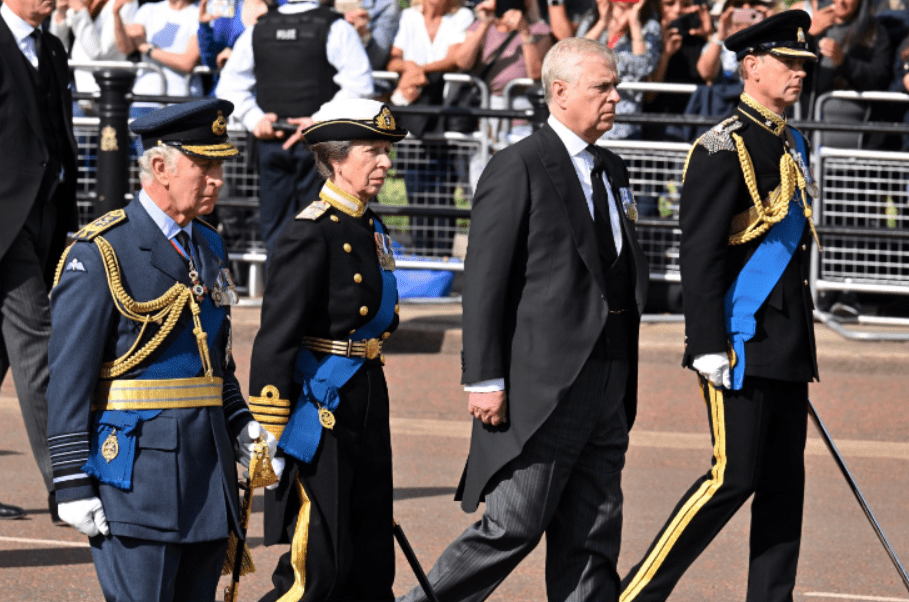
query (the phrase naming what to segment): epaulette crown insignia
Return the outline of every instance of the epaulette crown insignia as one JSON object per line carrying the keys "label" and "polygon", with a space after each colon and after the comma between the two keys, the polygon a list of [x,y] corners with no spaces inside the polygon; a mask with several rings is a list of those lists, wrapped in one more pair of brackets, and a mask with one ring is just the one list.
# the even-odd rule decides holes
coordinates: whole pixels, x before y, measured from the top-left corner
{"label": "epaulette crown insignia", "polygon": [[127,221],[127,217],[123,209],[117,209],[107,213],[80,229],[73,237],[74,240],[81,241],[90,241],[99,235],[119,224]]}
{"label": "epaulette crown insignia", "polygon": [[743,127],[743,123],[738,118],[738,116],[733,116],[716,125],[703,135],[699,139],[697,143],[706,148],[711,155],[721,150],[732,151],[736,150],[735,144],[731,133]]}
{"label": "epaulette crown insignia", "polygon": [[328,211],[331,206],[330,204],[322,200],[316,200],[308,206],[294,218],[298,220],[316,220]]}

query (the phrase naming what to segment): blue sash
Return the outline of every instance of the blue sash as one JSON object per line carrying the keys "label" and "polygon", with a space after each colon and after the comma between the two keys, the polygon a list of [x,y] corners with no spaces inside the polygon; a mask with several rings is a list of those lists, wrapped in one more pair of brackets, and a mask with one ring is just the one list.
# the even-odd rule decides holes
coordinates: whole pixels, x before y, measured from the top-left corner
{"label": "blue sash", "polygon": [[[799,203],[801,192],[797,188],[790,202],[788,214],[783,220],[772,227],[729,289],[724,300],[727,333],[734,349],[736,362],[732,368],[732,390],[742,389],[745,373],[745,343],[754,336],[756,328],[755,314],[773,289],[793,256],[803,232],[806,219]],[[791,130],[800,156],[807,166],[804,138],[798,131]],[[804,175],[810,181],[810,173]],[[805,198],[806,207],[809,201]]]}
{"label": "blue sash", "polygon": [[[320,361],[305,347],[300,348],[295,367],[294,380],[303,387],[279,442],[281,449],[289,455],[305,463],[309,463],[317,451],[322,435],[322,425],[319,419],[320,406],[334,413],[340,401],[338,392],[365,362],[365,358],[347,357],[328,354]],[[394,307],[397,301],[397,286],[394,272],[382,269],[383,286],[381,304],[373,319],[350,336],[351,340],[362,341],[380,336],[394,319]],[[378,220],[374,220],[375,229],[378,234],[384,235],[384,230]]]}

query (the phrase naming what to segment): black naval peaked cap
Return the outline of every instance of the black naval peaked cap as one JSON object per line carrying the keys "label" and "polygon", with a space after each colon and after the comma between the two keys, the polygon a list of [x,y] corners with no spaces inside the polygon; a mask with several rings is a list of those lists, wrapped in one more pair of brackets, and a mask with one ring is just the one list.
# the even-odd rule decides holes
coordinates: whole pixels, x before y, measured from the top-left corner
{"label": "black naval peaked cap", "polygon": [[817,60],[817,56],[808,49],[807,32],[811,24],[811,18],[805,11],[796,9],[786,11],[773,15],[730,36],[725,41],[726,48],[736,53],[736,58],[740,61],[750,53],[768,52],[781,57],[790,57]]}
{"label": "black naval peaked cap", "polygon": [[231,143],[227,134],[227,118],[233,110],[233,104],[227,100],[208,98],[173,104],[138,118],[130,124],[130,130],[140,136],[145,149],[161,145],[176,147],[188,155],[205,158],[224,159],[239,155],[238,149]]}
{"label": "black naval peaked cap", "polygon": [[307,145],[330,141],[369,140],[387,140],[393,142],[399,141],[408,134],[407,130],[398,126],[395,119],[388,106],[378,101],[367,99],[342,99],[326,102],[312,117],[315,123],[302,132]]}

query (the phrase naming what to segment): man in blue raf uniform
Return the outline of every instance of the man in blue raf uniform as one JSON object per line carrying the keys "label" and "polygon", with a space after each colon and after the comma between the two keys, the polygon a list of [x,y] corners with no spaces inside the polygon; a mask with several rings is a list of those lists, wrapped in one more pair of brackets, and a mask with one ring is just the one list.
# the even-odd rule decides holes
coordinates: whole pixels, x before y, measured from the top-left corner
{"label": "man in blue raf uniform", "polygon": [[805,44],[810,18],[804,11],[794,10],[775,15],[728,38],[725,45],[740,59],[744,93],[734,113],[699,139],[690,152],[680,204],[681,247],[680,256],[687,338],[684,365],[699,373],[714,445],[712,467],[686,493],[640,563],[626,576],[621,602],[665,601],[682,575],[741,506],[752,496],[747,600],[753,602],[792,601],[800,544],[804,489],[804,449],[806,440],[808,383],[818,377],[809,284],[812,202],[818,191],[807,168],[808,154],[802,134],[788,126],[783,113],[800,98],[806,61],[817,60]]}
{"label": "man in blue raf uniform", "polygon": [[[237,303],[223,242],[216,232],[197,217],[212,211],[223,183],[222,161],[239,153],[226,136],[226,120],[233,107],[228,101],[208,99],[168,107],[133,122],[130,129],[141,135],[145,151],[139,161],[143,189],[128,207],[108,213],[79,231],[58,266],[51,302],[53,329],[50,345],[49,443],[61,518],[89,537],[96,568],[106,600],[185,601],[213,600],[231,531],[238,528],[236,458],[247,465],[254,443],[263,433],[242,399],[231,354],[230,305]],[[275,439],[264,433],[274,452]]]}

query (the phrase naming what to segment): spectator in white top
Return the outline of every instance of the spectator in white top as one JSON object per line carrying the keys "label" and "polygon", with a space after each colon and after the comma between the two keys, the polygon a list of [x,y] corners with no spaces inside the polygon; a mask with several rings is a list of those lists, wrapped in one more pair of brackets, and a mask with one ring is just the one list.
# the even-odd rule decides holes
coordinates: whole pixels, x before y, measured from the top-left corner
{"label": "spectator in white top", "polygon": [[[197,7],[188,0],[162,0],[141,5],[131,23],[127,23],[121,18],[120,7],[133,0],[113,0],[114,29],[116,41],[120,51],[127,55],[139,50],[145,63],[155,63],[163,67],[167,87],[162,86],[160,75],[155,71],[144,69],[139,71],[133,90],[134,94],[181,96],[198,96],[202,94],[201,83],[198,77],[187,78],[199,61],[200,56],[197,38],[199,24]],[[137,117],[157,108],[157,104],[143,103],[134,103],[131,112],[131,117]]]}
{"label": "spectator in white top", "polygon": [[[215,93],[217,97],[231,101],[235,106],[234,114],[259,141],[260,193],[260,226],[267,253],[271,255],[281,228],[305,206],[316,200],[324,182],[318,173],[312,153],[300,142],[302,130],[313,124],[311,116],[323,104],[331,100],[364,98],[374,94],[371,67],[361,39],[354,27],[338,13],[312,0],[292,1],[262,16],[237,39],[230,57],[224,67]],[[297,132],[285,140],[284,133],[272,126],[279,118],[298,126]]]}
{"label": "spectator in white top", "polygon": [[[69,35],[73,34],[70,62],[111,61],[126,60],[126,56],[118,47],[115,39],[113,11],[115,0],[58,0],[53,17],[49,22],[49,31],[62,40],[65,46],[69,46]],[[92,69],[76,68],[74,73],[77,92],[90,93],[98,91],[98,86],[92,74]],[[134,0],[127,0],[119,10],[120,19],[124,22],[131,22],[138,8],[138,2]],[[82,116],[94,113],[91,101],[85,100],[74,104],[74,115]]]}

